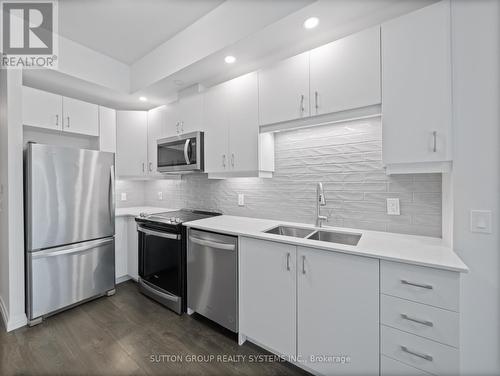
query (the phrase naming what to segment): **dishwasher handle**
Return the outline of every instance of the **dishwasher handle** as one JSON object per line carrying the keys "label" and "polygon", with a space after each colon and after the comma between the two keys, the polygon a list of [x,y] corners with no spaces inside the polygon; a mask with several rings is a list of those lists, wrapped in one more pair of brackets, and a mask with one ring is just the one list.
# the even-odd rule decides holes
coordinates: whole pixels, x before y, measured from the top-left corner
{"label": "dishwasher handle", "polygon": [[237,248],[235,244],[223,243],[213,241],[190,236],[189,239],[191,242],[202,246],[206,246],[212,248],[224,250],[233,251]]}

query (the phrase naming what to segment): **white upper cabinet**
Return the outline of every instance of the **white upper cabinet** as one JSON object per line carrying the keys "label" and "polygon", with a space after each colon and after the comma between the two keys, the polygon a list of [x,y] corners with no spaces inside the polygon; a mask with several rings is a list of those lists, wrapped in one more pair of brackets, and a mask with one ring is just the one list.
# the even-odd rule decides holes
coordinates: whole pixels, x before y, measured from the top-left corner
{"label": "white upper cabinet", "polygon": [[228,83],[224,83],[211,88],[205,93],[204,106],[204,119],[206,128],[204,133],[205,163],[205,172],[212,173],[225,173],[229,170],[228,161],[228,151],[229,147],[228,132],[229,112],[227,107]]}
{"label": "white upper cabinet", "polygon": [[116,111],[117,127],[117,141],[116,164],[116,175],[119,177],[147,177],[148,154],[147,147],[148,143],[147,120],[147,111]]}
{"label": "white upper cabinet", "polygon": [[272,163],[261,163],[274,158],[274,148],[261,142],[261,135],[259,135],[258,112],[258,78],[256,72],[244,75],[211,88],[205,94],[205,111],[204,115],[205,125],[205,171],[212,177],[246,177],[257,176],[266,177],[271,175],[274,168]]}
{"label": "white upper cabinet", "polygon": [[239,77],[230,81],[228,87],[228,105],[230,109],[229,118],[229,163],[231,170],[241,172],[259,171],[259,135],[258,112],[258,80],[257,73],[251,73]]}
{"label": "white upper cabinet", "polygon": [[[282,355],[295,356],[297,336],[296,326],[296,247],[291,245],[241,237],[240,242],[240,265],[239,284],[240,288],[239,331],[252,340],[264,345]],[[323,317],[327,313],[322,312]]]}
{"label": "white upper cabinet", "polygon": [[103,151],[116,153],[116,110],[100,106],[99,107],[99,150]]}
{"label": "white upper cabinet", "polygon": [[311,115],[318,115],[373,105],[381,103],[380,72],[380,27],[377,26],[333,42],[310,51],[310,59]]}
{"label": "white upper cabinet", "polygon": [[166,132],[166,106],[161,106],[156,108],[149,110],[147,114],[147,136],[148,140],[147,144],[148,164],[147,168],[149,176],[153,177],[157,177],[162,176],[157,170],[157,140],[165,136]]}
{"label": "white upper cabinet", "polygon": [[[307,361],[304,365],[319,374],[330,375],[377,375],[379,370],[379,261],[375,259],[302,247],[298,247],[297,258],[298,313],[297,332],[298,356]],[[311,362],[309,357],[322,355],[350,356],[350,363],[332,362]]]}
{"label": "white upper cabinet", "polygon": [[203,93],[197,93],[182,97],[177,101],[168,105],[166,112],[166,137],[175,136],[181,134],[204,130],[203,117]]}
{"label": "white upper cabinet", "polygon": [[259,78],[259,121],[261,125],[287,121],[309,116],[310,112],[309,81],[309,52],[307,52],[279,62],[258,72]]}
{"label": "white upper cabinet", "polygon": [[181,134],[193,132],[198,131],[203,131],[203,95],[199,93],[181,98],[178,103],[179,109],[180,119],[181,125],[180,123]]}
{"label": "white upper cabinet", "polygon": [[25,125],[86,135],[91,136],[99,136],[99,110],[97,105],[39,90],[23,86],[23,124]]}
{"label": "white upper cabinet", "polygon": [[57,130],[62,130],[62,96],[43,91],[24,86],[22,89],[23,99],[22,109],[23,115],[23,124],[25,125],[50,129]]}
{"label": "white upper cabinet", "polygon": [[63,96],[63,128],[65,131],[92,136],[99,136],[99,124],[98,105]]}
{"label": "white upper cabinet", "polygon": [[[452,158],[451,141],[452,114],[451,87],[451,48],[450,25],[450,1],[442,1],[382,24],[382,66],[383,160],[389,172],[419,172],[414,168],[423,167],[422,172],[446,171]],[[407,167],[400,166],[407,163]]]}

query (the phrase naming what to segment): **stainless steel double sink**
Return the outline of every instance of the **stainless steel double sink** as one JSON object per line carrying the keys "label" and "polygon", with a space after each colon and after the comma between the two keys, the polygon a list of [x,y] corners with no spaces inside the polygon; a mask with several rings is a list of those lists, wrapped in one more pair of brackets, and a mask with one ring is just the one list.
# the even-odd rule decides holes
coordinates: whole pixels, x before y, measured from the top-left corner
{"label": "stainless steel double sink", "polygon": [[279,225],[263,232],[267,233],[307,239],[341,244],[355,246],[357,245],[362,235],[357,233],[335,231],[316,229],[305,228],[290,226]]}

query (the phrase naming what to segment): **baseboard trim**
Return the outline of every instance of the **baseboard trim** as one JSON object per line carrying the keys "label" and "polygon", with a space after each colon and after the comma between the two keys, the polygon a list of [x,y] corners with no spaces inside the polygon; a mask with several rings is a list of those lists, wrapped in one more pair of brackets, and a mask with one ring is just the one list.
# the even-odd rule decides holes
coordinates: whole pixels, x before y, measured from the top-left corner
{"label": "baseboard trim", "polygon": [[130,280],[132,278],[128,275],[126,275],[116,278],[115,283],[117,285],[126,281]]}
{"label": "baseboard trim", "polygon": [[4,301],[0,295],[0,308],[2,319],[3,326],[7,332],[9,332],[19,328],[24,327],[27,323],[27,318],[25,314],[20,314],[10,319]]}

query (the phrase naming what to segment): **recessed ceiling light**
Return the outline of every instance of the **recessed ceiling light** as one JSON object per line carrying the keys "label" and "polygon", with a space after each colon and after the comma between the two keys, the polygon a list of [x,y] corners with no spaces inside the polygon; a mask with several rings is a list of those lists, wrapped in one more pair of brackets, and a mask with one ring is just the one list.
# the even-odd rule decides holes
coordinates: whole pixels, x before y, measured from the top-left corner
{"label": "recessed ceiling light", "polygon": [[146,102],[147,100],[147,98],[143,96],[142,96],[138,98],[140,99],[139,100],[143,102]]}
{"label": "recessed ceiling light", "polygon": [[306,19],[303,25],[304,25],[304,28],[308,29],[312,29],[318,26],[319,23],[319,19],[316,17],[309,17],[311,18]]}
{"label": "recessed ceiling light", "polygon": [[225,59],[224,59],[227,64],[231,64],[235,62],[236,60],[237,59],[233,56],[229,55],[230,56],[226,56]]}

